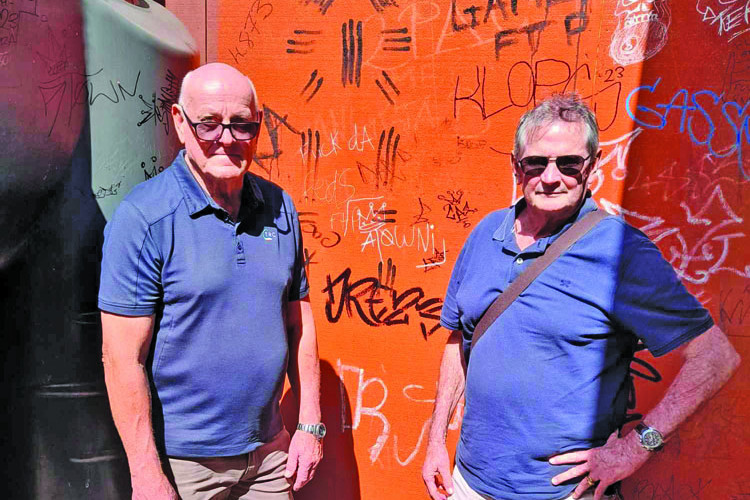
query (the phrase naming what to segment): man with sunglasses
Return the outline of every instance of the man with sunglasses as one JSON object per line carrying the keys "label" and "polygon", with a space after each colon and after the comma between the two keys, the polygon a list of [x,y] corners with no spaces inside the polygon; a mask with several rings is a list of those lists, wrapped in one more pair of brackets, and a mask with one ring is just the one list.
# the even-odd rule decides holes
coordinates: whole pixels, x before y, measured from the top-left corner
{"label": "man with sunglasses", "polygon": [[[184,147],[168,170],[138,186],[124,199],[105,230],[99,307],[102,311],[104,368],[112,413],[129,460],[134,499],[288,499],[311,478],[321,457],[325,427],[320,421],[319,389],[320,379],[316,337],[302,257],[302,244],[297,212],[289,195],[275,184],[249,173],[263,116],[251,81],[228,64],[207,64],[186,75],[172,115],[178,136]],[[299,426],[291,439],[280,418],[279,403],[287,371],[292,388],[299,398]]]}
{"label": "man with sunglasses", "polygon": [[[538,500],[618,498],[616,485],[643,465],[684,419],[726,382],[739,364],[738,354],[701,304],[685,290],[671,267],[645,235],[614,216],[606,218],[555,261],[502,313],[470,351],[473,330],[489,306],[532,261],[543,255],[551,243],[586,214],[597,209],[589,190],[599,157],[597,121],[589,108],[575,95],[555,95],[523,115],[517,129],[511,162],[524,197],[510,208],[491,213],[472,231],[455,265],[442,310],[441,324],[452,331],[444,352],[422,477],[433,500],[521,499]],[[678,356],[683,367],[665,395],[634,430],[621,436],[628,398],[628,368],[639,339],[654,356]],[[465,391],[465,410],[453,473],[445,443],[448,420]]]}

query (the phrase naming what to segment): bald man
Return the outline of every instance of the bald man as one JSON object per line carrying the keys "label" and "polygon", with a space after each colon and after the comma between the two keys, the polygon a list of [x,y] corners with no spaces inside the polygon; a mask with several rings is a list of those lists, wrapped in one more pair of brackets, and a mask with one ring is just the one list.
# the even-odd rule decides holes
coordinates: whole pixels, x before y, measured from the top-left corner
{"label": "bald man", "polygon": [[[102,312],[104,368],[111,409],[129,461],[134,499],[288,499],[312,477],[321,457],[325,428],[320,420],[319,393],[319,357],[303,262],[298,215],[289,195],[276,185],[249,173],[263,118],[251,80],[225,64],[207,64],[185,76],[178,104],[172,106],[172,117],[183,148],[169,169],[137,187],[124,199],[105,230],[99,307]],[[280,418],[279,403],[286,372],[299,401],[299,426],[291,439]]]}

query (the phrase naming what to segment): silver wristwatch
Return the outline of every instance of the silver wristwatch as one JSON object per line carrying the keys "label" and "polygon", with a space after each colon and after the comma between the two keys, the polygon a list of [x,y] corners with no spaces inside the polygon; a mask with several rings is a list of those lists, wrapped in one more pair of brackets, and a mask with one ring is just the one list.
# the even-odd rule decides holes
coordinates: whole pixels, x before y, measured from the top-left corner
{"label": "silver wristwatch", "polygon": [[326,434],[326,426],[322,423],[311,424],[307,424],[297,423],[297,430],[309,433],[316,437],[318,440],[322,440]]}
{"label": "silver wristwatch", "polygon": [[638,436],[641,446],[648,451],[658,451],[664,446],[664,436],[657,430],[648,426],[641,422],[634,429],[634,430]]}

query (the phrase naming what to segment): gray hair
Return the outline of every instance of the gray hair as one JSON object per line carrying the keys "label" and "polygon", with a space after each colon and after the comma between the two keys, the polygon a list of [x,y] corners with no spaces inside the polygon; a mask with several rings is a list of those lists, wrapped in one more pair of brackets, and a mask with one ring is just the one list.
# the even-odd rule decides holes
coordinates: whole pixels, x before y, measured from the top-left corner
{"label": "gray hair", "polygon": [[514,157],[519,158],[521,152],[526,146],[529,139],[542,127],[556,121],[562,121],[572,123],[580,123],[584,125],[586,130],[586,142],[587,150],[590,155],[595,155],[599,148],[599,131],[595,116],[589,107],[577,94],[571,93],[554,94],[524,114],[521,118],[515,134],[514,151]]}

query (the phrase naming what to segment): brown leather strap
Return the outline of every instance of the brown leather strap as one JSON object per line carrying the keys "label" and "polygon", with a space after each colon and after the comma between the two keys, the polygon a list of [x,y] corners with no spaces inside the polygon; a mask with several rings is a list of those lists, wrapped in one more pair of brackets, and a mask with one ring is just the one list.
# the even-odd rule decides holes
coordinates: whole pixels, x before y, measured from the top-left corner
{"label": "brown leather strap", "polygon": [[533,261],[508,287],[504,292],[500,294],[485,312],[474,330],[471,347],[473,349],[479,339],[504,311],[541,273],[545,269],[579,239],[593,228],[597,224],[610,214],[602,210],[593,210],[576,222],[550,245],[544,254]]}

